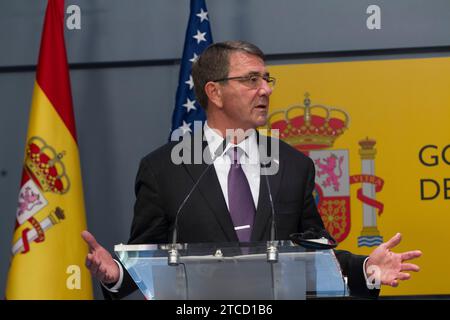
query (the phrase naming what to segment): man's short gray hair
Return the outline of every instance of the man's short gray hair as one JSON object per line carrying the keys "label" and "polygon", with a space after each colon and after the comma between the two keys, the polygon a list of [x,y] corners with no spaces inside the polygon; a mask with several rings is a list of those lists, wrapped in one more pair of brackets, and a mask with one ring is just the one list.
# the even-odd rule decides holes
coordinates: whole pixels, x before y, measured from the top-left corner
{"label": "man's short gray hair", "polygon": [[256,45],[243,41],[227,41],[209,45],[205,50],[193,64],[192,69],[192,73],[196,97],[200,105],[206,110],[208,103],[208,97],[206,94],[204,89],[206,84],[211,81],[228,77],[229,69],[229,57],[232,52],[240,51],[246,53],[257,56],[263,60],[265,59],[264,54]]}

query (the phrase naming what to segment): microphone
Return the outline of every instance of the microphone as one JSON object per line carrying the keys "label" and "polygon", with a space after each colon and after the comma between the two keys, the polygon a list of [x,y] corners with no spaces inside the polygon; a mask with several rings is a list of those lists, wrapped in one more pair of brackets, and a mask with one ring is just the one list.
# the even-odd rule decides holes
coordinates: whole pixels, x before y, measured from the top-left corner
{"label": "microphone", "polygon": [[264,173],[267,189],[268,189],[270,205],[271,205],[271,222],[270,239],[268,243],[267,250],[267,261],[270,263],[276,263],[278,260],[278,248],[276,240],[275,242],[276,236],[276,231],[275,212],[273,200],[269,182],[268,175]]}
{"label": "microphone", "polygon": [[[213,157],[210,164],[205,168],[184,199],[178,208],[176,213],[175,218],[174,228],[172,234],[172,240],[168,254],[168,265],[175,266],[179,265],[179,256],[177,246],[176,247],[177,241],[177,235],[178,221],[181,212],[187,202],[192,194],[196,189],[202,179],[214,163],[215,160],[223,154],[230,140],[228,136],[224,139],[222,144],[218,146],[214,153]],[[208,155],[210,153],[205,153]]]}
{"label": "microphone", "polygon": [[[267,252],[266,250],[267,258],[267,262],[272,263],[276,263],[278,260],[278,248],[276,240],[276,232],[275,209],[272,194],[268,177],[267,169],[271,162],[270,160],[268,163],[261,162],[261,169],[264,169],[263,175],[265,176],[265,181],[269,196],[269,200],[271,208],[271,220],[270,239],[267,245]],[[270,143],[267,149],[265,143],[261,143],[260,146],[261,153],[265,156],[269,154],[265,151],[270,151]],[[271,157],[268,158],[271,159]],[[260,158],[261,160],[261,155]]]}

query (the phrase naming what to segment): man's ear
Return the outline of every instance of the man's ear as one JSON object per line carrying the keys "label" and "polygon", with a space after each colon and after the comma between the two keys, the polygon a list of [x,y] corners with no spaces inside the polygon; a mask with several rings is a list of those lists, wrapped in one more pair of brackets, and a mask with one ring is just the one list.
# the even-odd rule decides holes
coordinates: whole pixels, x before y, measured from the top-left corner
{"label": "man's ear", "polygon": [[205,86],[205,92],[212,104],[216,105],[221,109],[223,105],[222,100],[222,96],[221,87],[218,83],[212,82],[208,82]]}

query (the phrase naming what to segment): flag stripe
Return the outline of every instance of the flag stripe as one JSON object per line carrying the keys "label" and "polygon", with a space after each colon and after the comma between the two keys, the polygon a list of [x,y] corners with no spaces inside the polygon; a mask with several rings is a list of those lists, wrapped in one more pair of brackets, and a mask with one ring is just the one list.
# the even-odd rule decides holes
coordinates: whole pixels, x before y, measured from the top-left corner
{"label": "flag stripe", "polygon": [[70,82],[68,71],[68,66],[64,38],[64,0],[54,0],[53,5],[48,5],[43,29],[43,33],[49,36],[42,37],[38,64],[36,78],[38,83],[48,98],[75,140],[76,142],[76,130],[74,120]]}
{"label": "flag stripe", "polygon": [[[60,195],[49,192],[43,191],[42,195],[49,204],[32,217],[40,223],[58,207],[62,209],[65,218],[45,231],[45,241],[38,243],[29,240],[29,251],[25,254],[15,254],[11,262],[6,293],[6,299],[92,299],[92,285],[88,270],[82,268],[80,280],[80,290],[71,290],[67,288],[66,282],[70,274],[66,273],[68,266],[84,267],[84,260],[88,252],[87,248],[80,238],[81,231],[86,229],[84,202],[78,150],[77,146],[67,128],[39,85],[35,83],[30,118],[30,125],[28,131],[28,137],[43,137],[56,152],[65,151],[62,159],[66,173],[70,181],[70,189],[66,194]],[[29,227],[31,234],[35,228],[27,222],[16,226],[11,247],[17,247],[17,242],[23,238],[23,230]],[[38,185],[32,170],[26,167],[21,186],[26,182],[25,177],[34,181]],[[39,189],[45,190],[40,185]],[[31,267],[33,272],[29,273]]]}

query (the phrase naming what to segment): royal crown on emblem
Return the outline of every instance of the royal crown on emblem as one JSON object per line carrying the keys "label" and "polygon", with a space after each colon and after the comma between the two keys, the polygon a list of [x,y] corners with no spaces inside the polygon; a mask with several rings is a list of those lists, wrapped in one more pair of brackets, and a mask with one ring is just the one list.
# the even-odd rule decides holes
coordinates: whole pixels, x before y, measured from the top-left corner
{"label": "royal crown on emblem", "polygon": [[43,191],[48,191],[59,194],[63,194],[67,192],[70,186],[70,182],[66,172],[65,167],[62,161],[63,153],[57,153],[54,148],[49,145],[40,137],[33,137],[29,139],[26,150],[26,154],[25,165],[33,177],[36,182],[38,182]]}
{"label": "royal crown on emblem", "polygon": [[301,151],[317,150],[329,148],[333,146],[335,140],[348,128],[350,119],[348,114],[344,111],[339,109],[320,105],[311,105],[311,101],[308,93],[305,93],[304,105],[293,105],[284,110],[277,111],[269,115],[268,120],[268,126],[272,129],[278,129],[280,138]]}

